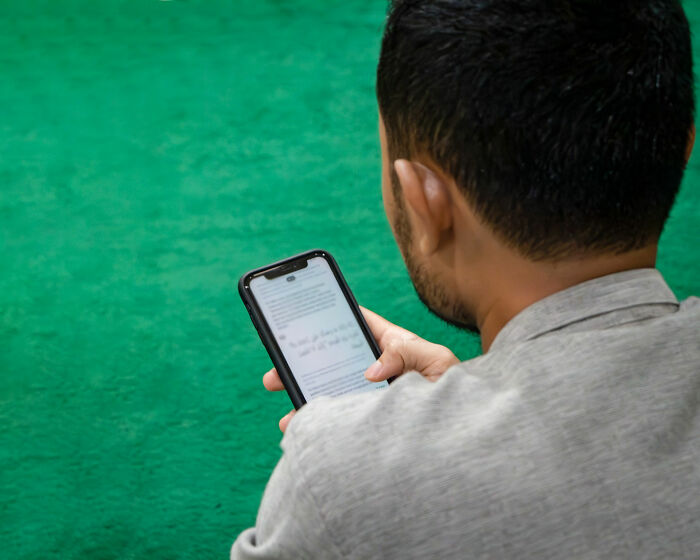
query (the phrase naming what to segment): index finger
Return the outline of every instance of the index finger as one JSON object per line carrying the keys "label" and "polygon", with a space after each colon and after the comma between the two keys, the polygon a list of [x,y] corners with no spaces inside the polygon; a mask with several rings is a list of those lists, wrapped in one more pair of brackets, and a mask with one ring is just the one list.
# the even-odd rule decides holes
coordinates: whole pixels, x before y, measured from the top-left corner
{"label": "index finger", "polygon": [[284,389],[284,387],[278,374],[275,368],[273,368],[267,372],[263,376],[263,384],[268,391],[280,391]]}
{"label": "index finger", "polygon": [[370,310],[362,306],[359,306],[370,329],[376,340],[381,343],[384,336],[390,330],[395,334],[405,334],[412,335],[413,333],[402,328]]}

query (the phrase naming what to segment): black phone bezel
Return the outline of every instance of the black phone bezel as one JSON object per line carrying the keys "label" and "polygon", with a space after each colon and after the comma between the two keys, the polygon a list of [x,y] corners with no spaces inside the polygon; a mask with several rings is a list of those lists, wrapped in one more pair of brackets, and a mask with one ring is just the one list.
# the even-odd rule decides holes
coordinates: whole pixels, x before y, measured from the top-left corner
{"label": "black phone bezel", "polygon": [[262,342],[279,374],[281,380],[295,408],[298,409],[307,402],[302,393],[286,360],[270,329],[250,288],[250,282],[253,278],[273,272],[277,277],[305,267],[310,258],[323,257],[328,263],[366,339],[376,358],[380,357],[381,351],[369,328],[355,299],[333,256],[328,251],[321,249],[313,249],[252,270],[242,275],[238,283],[239,293]]}

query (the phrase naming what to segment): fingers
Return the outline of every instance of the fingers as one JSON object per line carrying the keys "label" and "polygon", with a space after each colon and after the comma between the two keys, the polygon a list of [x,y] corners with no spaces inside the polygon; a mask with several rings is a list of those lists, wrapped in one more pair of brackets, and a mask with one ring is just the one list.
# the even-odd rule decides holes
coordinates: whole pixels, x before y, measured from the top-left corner
{"label": "fingers", "polygon": [[385,380],[391,377],[398,376],[408,371],[417,371],[429,380],[436,380],[451,366],[459,363],[459,359],[446,347],[432,343],[418,337],[409,338],[403,337],[392,337],[386,345],[383,352],[378,361],[371,365],[365,373],[365,377],[369,380],[376,382]]}
{"label": "fingers", "polygon": [[275,368],[273,368],[267,372],[263,376],[263,384],[268,391],[280,391],[284,389],[284,387],[277,372]]}
{"label": "fingers", "polygon": [[280,430],[284,433],[290,421],[296,412],[297,411],[293,410],[288,413],[288,414],[281,418],[279,422],[279,426]]}
{"label": "fingers", "polygon": [[367,323],[374,337],[383,349],[384,339],[388,337],[401,336],[415,336],[414,334],[407,330],[392,323],[383,317],[364,307],[360,306],[360,308]]}
{"label": "fingers", "polygon": [[392,327],[394,325],[379,315],[361,306],[359,306],[367,323],[374,336],[377,340],[381,339],[387,329]]}
{"label": "fingers", "polygon": [[[263,375],[263,384],[268,391],[280,391],[285,389],[275,368],[273,368]],[[290,420],[294,415],[296,411],[293,410],[279,420],[279,429],[284,433]]]}
{"label": "fingers", "polygon": [[[280,391],[285,389],[275,368],[273,368],[263,375],[263,384],[268,391]],[[284,433],[290,420],[294,415],[296,411],[293,410],[279,420],[279,428]]]}
{"label": "fingers", "polygon": [[398,338],[388,343],[379,359],[367,369],[365,376],[368,380],[377,382],[385,380],[391,377],[399,375],[405,371],[409,366],[406,362],[408,357],[406,352],[407,340]]}

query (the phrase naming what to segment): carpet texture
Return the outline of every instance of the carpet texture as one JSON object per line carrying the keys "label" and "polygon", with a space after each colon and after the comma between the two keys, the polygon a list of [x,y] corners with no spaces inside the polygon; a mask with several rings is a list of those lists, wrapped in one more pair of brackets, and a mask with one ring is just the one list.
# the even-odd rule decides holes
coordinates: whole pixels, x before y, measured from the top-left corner
{"label": "carpet texture", "polygon": [[[277,420],[290,406],[285,394],[266,394],[260,376],[271,365],[237,296],[236,281],[245,270],[308,248],[323,247],[335,255],[359,302],[427,338],[450,345],[463,360],[479,353],[477,341],[430,316],[415,295],[385,219],[381,202],[374,74],[385,9],[382,0],[130,1],[0,1],[0,148],[0,546],[0,559],[225,558],[236,534],[253,523],[263,487],[280,454]],[[700,292],[700,157],[695,155],[661,245],[660,267],[679,297]],[[695,31],[700,30],[700,5],[686,2]]]}

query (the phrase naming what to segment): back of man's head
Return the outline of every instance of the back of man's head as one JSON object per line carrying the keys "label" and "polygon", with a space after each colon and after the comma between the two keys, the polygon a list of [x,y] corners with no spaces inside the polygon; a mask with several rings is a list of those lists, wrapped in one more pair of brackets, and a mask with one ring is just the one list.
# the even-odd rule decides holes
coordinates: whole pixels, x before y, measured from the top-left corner
{"label": "back of man's head", "polygon": [[531,260],[547,260],[575,254],[623,253],[657,241],[679,188],[686,162],[686,151],[694,116],[692,57],[689,27],[680,2],[669,0],[395,0],[389,12],[377,74],[377,93],[391,159],[426,157],[453,178],[480,217],[506,243]]}

